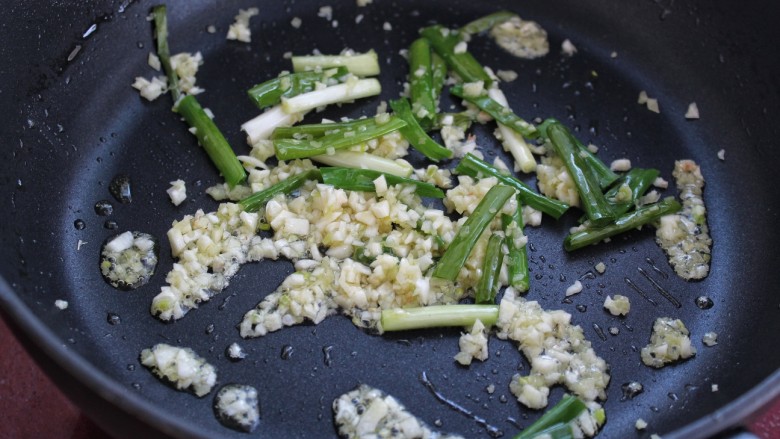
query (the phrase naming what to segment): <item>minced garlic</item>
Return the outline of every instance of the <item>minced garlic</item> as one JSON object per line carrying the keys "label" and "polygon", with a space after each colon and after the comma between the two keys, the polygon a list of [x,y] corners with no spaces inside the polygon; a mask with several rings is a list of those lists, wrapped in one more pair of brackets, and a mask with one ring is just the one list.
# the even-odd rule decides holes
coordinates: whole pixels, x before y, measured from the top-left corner
{"label": "minced garlic", "polygon": [[510,387],[520,403],[534,409],[541,409],[547,405],[550,387],[556,384],[561,384],[584,401],[588,402],[606,398],[605,390],[610,378],[606,362],[595,353],[589,341],[585,338],[581,327],[571,324],[571,315],[562,310],[546,311],[535,301],[527,301],[518,295],[510,286],[505,292],[500,305],[497,336],[502,339],[511,339],[517,341],[519,349],[524,353],[531,365],[531,371],[526,376],[514,375]]}
{"label": "minced garlic", "polygon": [[690,358],[696,354],[696,350],[692,345],[689,336],[689,332],[681,320],[664,317],[656,319],[651,336],[650,343],[641,350],[641,357],[643,362],[648,366],[659,368],[664,366],[669,363]]}

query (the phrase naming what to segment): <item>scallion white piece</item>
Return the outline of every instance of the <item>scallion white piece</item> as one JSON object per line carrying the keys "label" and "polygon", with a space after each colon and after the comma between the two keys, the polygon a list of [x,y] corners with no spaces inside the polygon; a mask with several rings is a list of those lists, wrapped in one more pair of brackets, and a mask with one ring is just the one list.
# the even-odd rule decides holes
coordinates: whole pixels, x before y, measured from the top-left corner
{"label": "scallion white piece", "polygon": [[271,108],[254,118],[242,124],[241,129],[246,132],[250,142],[253,144],[260,140],[269,139],[272,133],[276,128],[281,127],[291,126],[302,119],[305,112],[295,113],[288,113],[283,110],[281,104]]}
{"label": "scallion white piece", "polygon": [[412,166],[404,161],[393,160],[368,153],[352,151],[337,151],[332,154],[325,154],[311,157],[312,160],[331,166],[344,167],[360,169],[369,169],[402,177],[409,177],[412,173],[414,169]]}
{"label": "scallion white piece", "polygon": [[[535,171],[537,163],[529,147],[521,135],[511,128],[498,122],[498,127],[502,137],[503,146],[506,151],[510,152],[517,163],[520,170],[525,173],[530,173]],[[495,88],[488,90],[488,96],[495,101],[503,106],[508,107],[508,101],[503,93],[500,89]]]}
{"label": "scallion white piece", "polygon": [[361,98],[377,95],[381,93],[381,85],[378,80],[371,78],[352,81],[348,81],[345,83],[298,95],[291,98],[283,98],[281,106],[284,112],[289,114],[302,113],[320,107],[332,104],[350,101]]}

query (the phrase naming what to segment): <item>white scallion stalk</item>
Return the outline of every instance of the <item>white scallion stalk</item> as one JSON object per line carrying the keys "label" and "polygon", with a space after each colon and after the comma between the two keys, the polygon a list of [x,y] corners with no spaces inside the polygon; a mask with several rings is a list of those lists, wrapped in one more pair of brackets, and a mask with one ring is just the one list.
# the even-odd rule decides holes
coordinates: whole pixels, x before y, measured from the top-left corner
{"label": "white scallion stalk", "polygon": [[288,113],[283,110],[280,104],[271,108],[254,118],[242,124],[241,129],[247,133],[250,143],[254,143],[259,140],[268,139],[276,127],[284,127],[291,126],[303,119],[304,112],[294,113]]}
{"label": "white scallion stalk", "polygon": [[358,80],[332,86],[322,89],[298,95],[288,99],[283,98],[281,106],[284,111],[289,114],[296,113],[302,113],[319,107],[337,103],[341,103],[361,98],[377,95],[381,93],[381,84],[375,78]]}
{"label": "white scallion stalk", "polygon": [[380,74],[380,67],[378,61],[378,56],[374,50],[362,54],[346,55],[329,55],[295,56],[292,57],[293,70],[296,72],[309,71],[314,70],[319,68],[324,69],[342,66],[346,67],[352,74],[363,77],[368,76],[374,76]]}
{"label": "white scallion stalk", "polygon": [[412,166],[404,161],[389,159],[368,153],[351,151],[337,151],[332,154],[327,154],[310,157],[313,160],[331,166],[346,167],[360,169],[368,169],[398,176],[403,177],[409,177],[414,170]]}
{"label": "white scallion stalk", "polygon": [[[521,135],[509,127],[502,124],[498,123],[499,130],[503,139],[502,142],[505,150],[510,152],[514,158],[522,172],[529,173],[535,171],[537,163],[529,147]],[[489,97],[503,106],[508,107],[508,101],[503,93],[500,89],[494,88],[488,91]]]}

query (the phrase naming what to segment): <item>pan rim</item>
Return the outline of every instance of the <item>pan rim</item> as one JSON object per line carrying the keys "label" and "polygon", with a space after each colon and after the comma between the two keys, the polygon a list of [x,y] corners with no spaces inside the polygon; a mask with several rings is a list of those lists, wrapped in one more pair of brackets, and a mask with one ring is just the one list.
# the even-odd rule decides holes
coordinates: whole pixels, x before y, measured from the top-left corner
{"label": "pan rim", "polygon": [[[100,398],[120,409],[123,413],[133,416],[159,432],[177,437],[206,438],[202,433],[163,408],[157,406],[135,394],[127,392],[126,387],[97,368],[75,351],[68,349],[62,341],[21,299],[2,276],[0,276],[0,307],[8,319],[27,336],[32,344],[70,376],[93,392],[92,397]],[[706,438],[725,431],[731,428],[738,427],[769,405],[771,401],[780,398],[780,367],[776,371],[739,397],[717,410],[681,428],[665,434],[665,438]]]}
{"label": "pan rim", "polygon": [[[25,349],[36,348],[66,373],[92,392],[91,398],[98,398],[120,409],[123,413],[143,422],[160,433],[176,437],[199,438],[208,439],[200,431],[168,411],[145,400],[140,396],[128,391],[127,387],[110,377],[76,352],[67,348],[60,338],[25,304],[2,276],[0,276],[0,305],[5,319],[10,319],[14,326],[23,332],[33,346],[24,345]],[[92,419],[96,418],[79,406]],[[52,380],[58,388],[62,389],[56,380]],[[51,379],[50,373],[44,370],[47,376]],[[97,419],[98,426],[105,428]],[[70,401],[70,395],[64,392]]]}

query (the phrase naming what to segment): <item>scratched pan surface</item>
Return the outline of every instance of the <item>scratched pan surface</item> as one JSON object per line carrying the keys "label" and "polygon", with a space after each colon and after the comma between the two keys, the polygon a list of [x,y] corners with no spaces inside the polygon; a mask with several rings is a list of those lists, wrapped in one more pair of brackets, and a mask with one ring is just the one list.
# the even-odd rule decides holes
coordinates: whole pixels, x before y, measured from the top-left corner
{"label": "scratched pan surface", "polygon": [[[468,46],[485,65],[518,72],[518,79],[502,86],[516,111],[527,118],[555,116],[601,148],[599,154],[606,162],[626,156],[636,166],[658,168],[669,181],[674,159],[691,158],[701,164],[707,183],[705,194],[714,246],[711,275],[702,282],[687,283],[674,276],[647,229],[568,255],[560,243],[579,213],[528,231],[533,284],[527,297],[569,312],[612,368],[604,437],[648,436],[650,431],[688,437],[708,436],[735,423],[778,391],[780,315],[776,293],[779,235],[775,231],[780,205],[774,182],[780,158],[774,143],[778,133],[778,59],[771,43],[778,40],[776,4],[745,6],[726,1],[708,2],[396,2],[377,0],[366,8],[333,2],[333,24],[317,16],[318,5],[308,1],[264,2],[252,24],[252,44],[229,42],[223,37],[237,10],[251,2],[174,2],[169,5],[172,51],[202,51],[205,61],[197,80],[207,91],[200,97],[239,153],[248,151],[238,125],[257,113],[243,91],[291,66],[282,54],[376,49],[382,62],[383,96],[326,111],[326,117],[371,115],[380,101],[399,94],[408,67],[398,51],[407,47],[420,27],[434,21],[455,27],[483,14],[506,8],[539,22],[550,34],[551,54],[535,62],[511,58],[482,36]],[[440,403],[419,379],[424,372],[440,393],[509,436],[539,416],[517,404],[507,388],[511,375],[530,368],[512,344],[491,338],[489,360],[464,368],[454,365],[459,330],[433,330],[374,337],[354,327],[346,317],[334,316],[317,326],[297,325],[259,339],[241,341],[236,326],[243,314],[277,286],[292,269],[288,262],[264,262],[243,267],[226,291],[175,324],[162,324],[147,312],[173,262],[164,234],[172,221],[197,210],[217,207],[202,191],[220,178],[171,109],[167,96],[152,103],[143,102],[129,85],[135,76],[152,76],[145,59],[153,46],[146,15],[152,2],[79,4],[35,1],[8,7],[0,32],[3,38],[2,101],[2,208],[0,212],[4,309],[43,366],[68,393],[113,434],[130,437],[151,431],[182,437],[245,437],[220,426],[211,412],[212,396],[199,399],[164,386],[138,363],[139,351],[161,341],[191,347],[218,367],[220,384],[234,382],[254,385],[260,392],[262,420],[256,437],[334,437],[331,401],[363,382],[385,390],[435,428],[469,437],[488,437],[488,428]],[[113,232],[103,227],[106,219],[117,221],[120,230],[141,230],[161,238],[161,262],[150,284],[131,292],[114,291],[98,275],[99,245]],[[641,365],[638,350],[647,343],[653,319],[660,316],[680,317],[687,324],[699,354],[692,360],[656,371]],[[110,197],[107,183],[120,172],[132,177],[133,203],[119,204]],[[630,296],[633,310],[624,320],[610,316],[601,307],[606,294]],[[175,208],[164,194],[170,180],[185,179],[190,198]],[[474,129],[488,156],[503,155],[486,126]],[[621,384],[633,380],[643,383],[646,391],[630,401],[621,401]],[[640,89],[659,100],[662,113],[653,114],[635,102]],[[232,342],[240,342],[249,356],[236,364],[225,359],[224,349]],[[112,199],[115,211],[108,219],[95,214],[94,203]],[[579,48],[574,58],[562,58],[558,48],[567,37]],[[582,278],[584,291],[562,304],[565,288]],[[682,116],[692,100],[700,107],[702,119],[691,123]],[[710,330],[719,334],[717,347],[703,347],[700,337]],[[640,269],[681,303],[679,308],[662,296]],[[702,294],[713,298],[714,308],[702,311],[693,303]],[[634,433],[633,425],[638,416],[651,423],[647,433]],[[607,265],[604,275],[589,276],[598,261]],[[594,327],[619,329],[619,334],[600,336]],[[71,303],[65,312],[54,308],[55,298]],[[289,26],[294,15],[303,19],[300,31]],[[120,316],[120,324],[107,323],[109,312]],[[287,360],[279,355],[286,345],[293,348]],[[87,225],[82,231],[73,226],[78,218]],[[554,403],[563,392],[559,387],[550,398]],[[725,162],[716,157],[725,148]]]}

